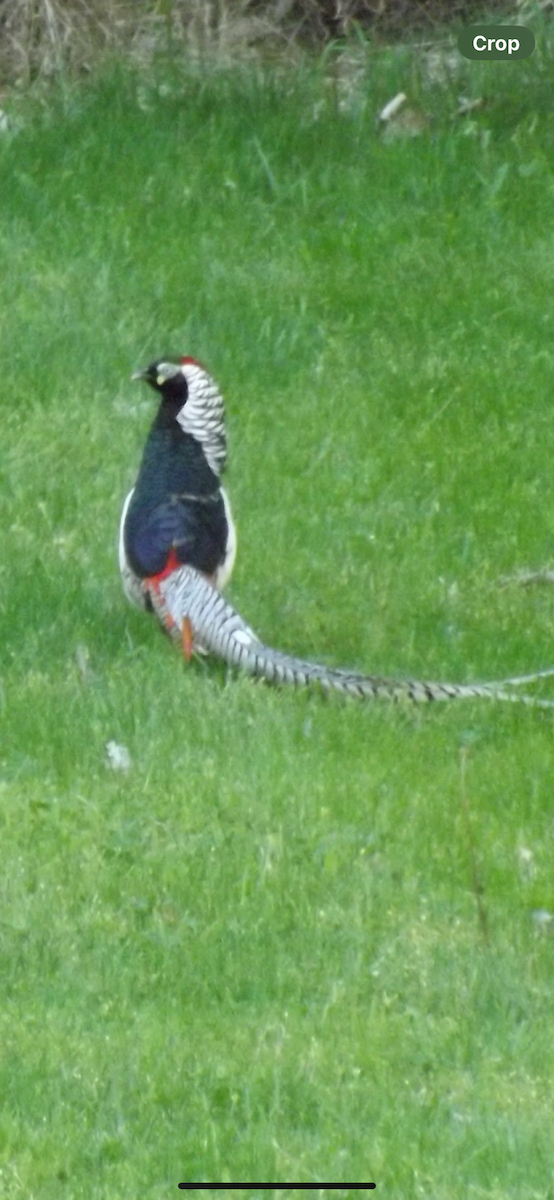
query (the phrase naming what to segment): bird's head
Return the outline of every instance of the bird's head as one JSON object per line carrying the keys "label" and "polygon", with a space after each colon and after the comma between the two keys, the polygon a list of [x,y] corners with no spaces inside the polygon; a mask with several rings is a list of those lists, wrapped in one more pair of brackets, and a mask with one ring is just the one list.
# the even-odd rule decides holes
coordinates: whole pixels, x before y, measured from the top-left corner
{"label": "bird's head", "polygon": [[166,358],[156,360],[145,368],[134,373],[131,379],[145,381],[159,394],[165,411],[167,405],[171,415],[178,423],[183,431],[196,439],[202,445],[209,465],[218,476],[225,466],[226,456],[225,415],[223,399],[213,379],[201,364],[192,357],[185,356],[181,358]]}
{"label": "bird's head", "polygon": [[187,365],[202,369],[194,359],[187,357],[183,358],[167,358],[156,360],[143,369],[132,374],[132,381],[144,381],[160,394],[162,400],[174,403],[179,402],[179,408],[183,407],[188,399],[189,387],[189,380],[187,374]]}

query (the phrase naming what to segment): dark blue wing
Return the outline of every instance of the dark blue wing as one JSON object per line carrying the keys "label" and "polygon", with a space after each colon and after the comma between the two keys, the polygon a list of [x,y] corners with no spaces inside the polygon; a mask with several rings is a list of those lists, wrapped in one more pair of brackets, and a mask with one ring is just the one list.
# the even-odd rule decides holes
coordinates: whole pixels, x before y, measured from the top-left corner
{"label": "dark blue wing", "polygon": [[131,503],[126,518],[124,535],[126,552],[132,569],[142,578],[160,573],[165,568],[170,552],[174,551],[179,562],[190,565],[207,574],[213,574],[224,559],[227,543],[228,529],[222,497],[218,493],[213,497],[198,499],[182,499],[178,497],[160,504],[147,511],[142,506]]}

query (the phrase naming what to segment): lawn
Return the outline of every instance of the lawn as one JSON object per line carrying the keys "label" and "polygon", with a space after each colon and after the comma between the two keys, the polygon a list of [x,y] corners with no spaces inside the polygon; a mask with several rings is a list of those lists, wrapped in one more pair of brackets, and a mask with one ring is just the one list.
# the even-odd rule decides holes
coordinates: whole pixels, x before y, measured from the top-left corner
{"label": "lawn", "polygon": [[[123,65],[13,101],[13,126],[0,143],[0,333],[2,364],[0,631],[1,640],[0,1197],[4,1200],[166,1200],[183,1183],[241,1185],[243,1197],[258,1197],[262,1184],[341,1186],[349,1197],[366,1181],[394,1200],[552,1200],[554,1191],[552,995],[554,990],[554,719],[549,712],[481,701],[415,708],[270,689],[204,661],[185,666],[153,621],[127,607],[116,563],[117,524],[154,408],[152,395],[129,379],[132,371],[163,354],[192,354],[212,370],[227,397],[230,455],[227,483],[239,529],[239,556],[228,596],[267,643],[319,661],[383,674],[467,683],[554,665],[554,592],[501,579],[553,564],[554,105],[552,37],[545,28],[531,59],[504,64],[463,63],[451,81],[433,82],[414,50],[383,53],[357,43],[318,62],[220,67],[158,60],[147,70]],[[400,88],[432,119],[418,137],[384,137],[375,116]],[[130,769],[111,770],[104,748],[110,739],[128,749]],[[457,116],[458,94],[486,101],[466,116]]]}

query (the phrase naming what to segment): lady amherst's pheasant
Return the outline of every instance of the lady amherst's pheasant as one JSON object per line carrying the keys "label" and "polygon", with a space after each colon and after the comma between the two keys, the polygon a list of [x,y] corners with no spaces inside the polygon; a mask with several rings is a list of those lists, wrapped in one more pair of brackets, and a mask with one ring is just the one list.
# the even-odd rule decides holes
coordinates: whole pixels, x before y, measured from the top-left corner
{"label": "lady amherst's pheasant", "polygon": [[119,529],[119,562],[125,594],[134,604],[154,612],[167,632],[181,643],[188,659],[194,648],[212,654],[252,675],[277,684],[307,685],[319,684],[325,691],[334,690],[363,699],[384,698],[422,702],[477,697],[522,702],[540,707],[554,707],[554,701],[529,697],[511,689],[520,684],[554,674],[554,669],[495,683],[469,685],[395,680],[330,668],[297,659],[266,646],[220,593],[234,568],[236,536],[228,498],[219,478],[225,467],[227,450],[223,399],[212,377],[192,358],[158,360],[132,377],[145,381],[159,393],[160,404],[146,442],[135,486],[125,500]]}

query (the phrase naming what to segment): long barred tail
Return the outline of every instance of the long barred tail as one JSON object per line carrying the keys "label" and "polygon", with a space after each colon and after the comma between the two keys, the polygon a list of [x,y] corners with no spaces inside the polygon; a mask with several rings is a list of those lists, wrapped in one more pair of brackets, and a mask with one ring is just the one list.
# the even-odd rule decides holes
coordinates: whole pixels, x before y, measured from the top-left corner
{"label": "long barred tail", "polygon": [[362,699],[409,700],[415,702],[426,702],[468,698],[478,698],[523,703],[534,707],[553,708],[554,701],[531,697],[518,692],[504,690],[554,674],[554,669],[494,683],[469,685],[389,679],[326,667],[289,656],[264,645],[217,589],[201,574],[191,567],[183,566],[161,580],[145,581],[143,586],[160,621],[174,639],[181,639],[184,622],[189,622],[193,632],[195,646],[256,677],[278,685],[308,686],[317,684],[325,691],[333,690]]}

